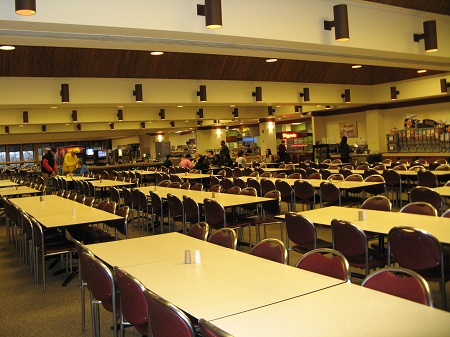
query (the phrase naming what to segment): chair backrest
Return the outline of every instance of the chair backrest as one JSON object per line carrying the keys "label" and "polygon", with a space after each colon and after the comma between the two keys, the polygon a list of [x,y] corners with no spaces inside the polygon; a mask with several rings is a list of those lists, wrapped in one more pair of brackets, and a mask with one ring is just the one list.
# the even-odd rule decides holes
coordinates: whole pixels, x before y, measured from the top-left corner
{"label": "chair backrest", "polygon": [[173,182],[179,182],[181,185],[182,181],[182,180],[178,175],[174,174],[170,174],[170,180]]}
{"label": "chair backrest", "polygon": [[385,180],[385,184],[390,187],[401,187],[401,175],[395,170],[391,169],[387,169],[383,171],[383,176]]}
{"label": "chair backrest", "polygon": [[287,260],[287,251],[285,247],[283,242],[277,239],[270,238],[261,241],[251,249],[250,254],[266,259],[277,262],[285,264]]}
{"label": "chair backrest", "polygon": [[333,219],[331,223],[332,235],[332,239],[333,249],[335,249],[342,253],[345,256],[349,258],[354,257],[364,256],[368,257],[368,253],[367,238],[365,233],[359,228],[353,224],[347,221],[337,219]]}
{"label": "chair backrest", "polygon": [[[330,171],[327,169],[321,169],[320,172],[322,179],[326,180],[327,179],[332,175],[331,171]],[[309,178],[307,179],[313,179],[311,178],[307,177]]]}
{"label": "chair backrest", "polygon": [[247,185],[248,187],[252,187],[256,189],[258,196],[261,196],[261,185],[258,180],[252,178],[248,178],[247,181]]}
{"label": "chair backrest", "polygon": [[233,177],[238,178],[236,177],[241,177],[243,175],[241,169],[236,167],[236,168],[233,169]]}
{"label": "chair backrest", "polygon": [[229,178],[225,177],[223,178],[222,179],[222,180],[220,184],[221,184],[222,188],[226,191],[232,187],[233,187],[233,181]]}
{"label": "chair backrest", "polygon": [[362,165],[358,165],[356,168],[356,170],[364,170],[364,171],[369,168],[369,165],[365,164],[360,164]]}
{"label": "chair backrest", "polygon": [[276,189],[276,186],[274,182],[268,179],[263,178],[260,180],[261,190],[261,194],[264,195],[268,192]]}
{"label": "chair backrest", "polygon": [[161,211],[161,210],[163,206],[162,200],[160,196],[152,191],[150,191],[151,205],[152,209],[152,213]]}
{"label": "chair backrest", "polygon": [[209,189],[208,191],[211,192],[219,192],[223,191],[222,186],[219,184],[215,184],[217,185],[212,185]]}
{"label": "chair backrest", "polygon": [[314,225],[310,220],[299,213],[291,212],[285,213],[285,218],[287,237],[289,240],[298,245],[313,244],[316,249],[316,237],[317,239],[316,229]]}
{"label": "chair backrest", "polygon": [[276,188],[279,192],[280,190],[282,201],[290,203],[293,201],[293,190],[291,186],[287,181],[283,180],[278,180],[275,182]]}
{"label": "chair backrest", "polygon": [[331,203],[338,202],[340,205],[340,200],[341,196],[339,188],[337,186],[330,182],[322,182],[320,185],[320,189],[321,201],[327,203]]}
{"label": "chair backrest", "polygon": [[170,182],[167,186],[167,187],[172,188],[181,188],[181,183],[177,181],[173,181],[175,182]]}
{"label": "chair backrest", "polygon": [[450,165],[446,164],[440,164],[442,165],[437,166],[435,170],[438,171],[450,171]]}
{"label": "chair backrest", "polygon": [[399,165],[395,165],[393,168],[394,171],[406,171],[407,169],[407,167],[406,166],[402,164],[397,164]]}
{"label": "chair backrest", "polygon": [[384,180],[383,176],[382,176],[378,174],[373,174],[364,179],[364,182],[379,182],[380,184],[365,186],[364,185],[364,190],[369,193],[374,194],[385,194],[386,190],[385,180]]}
{"label": "chair backrest", "polygon": [[183,195],[183,203],[185,215],[185,221],[191,223],[196,223],[200,221],[200,216],[199,211],[200,211],[198,203],[193,199],[191,197]]}
{"label": "chair backrest", "polygon": [[172,183],[171,182],[170,180],[161,180],[163,181],[159,182],[157,186],[165,187],[169,187],[167,186]]}
{"label": "chair backrest", "polygon": [[203,189],[203,184],[201,183],[197,183],[193,184],[190,188],[192,190],[202,191]]}
{"label": "chair backrest", "polygon": [[170,218],[183,216],[184,212],[184,206],[182,200],[175,195],[169,193],[168,195],[167,193],[167,199],[168,207],[170,215]]}
{"label": "chair backrest", "polygon": [[102,201],[97,204],[97,208],[103,210],[108,203],[108,202],[104,200]]}
{"label": "chair backrest", "polygon": [[200,318],[199,323],[201,334],[202,337],[233,337],[233,335],[229,334],[221,329],[217,327],[208,321],[204,320],[206,319]]}
{"label": "chair backrest", "polygon": [[206,241],[209,233],[209,225],[205,222],[199,222],[191,226],[187,234],[188,236],[196,238],[201,240]]}
{"label": "chair backrest", "polygon": [[364,170],[364,178],[366,178],[372,175],[377,175],[379,174],[377,170],[373,168],[368,168]]}
{"label": "chair backrest", "polygon": [[116,207],[116,202],[114,201],[110,202],[108,202],[103,209],[105,211],[110,213],[115,214],[116,209],[117,205]]}
{"label": "chair backrest", "polygon": [[296,172],[291,174],[286,178],[291,179],[301,179],[302,177],[301,173],[300,172]]}
{"label": "chair backrest", "polygon": [[120,292],[120,306],[123,317],[127,322],[134,325],[135,327],[141,334],[148,335],[148,320],[149,318],[148,305],[144,294],[145,288],[138,280],[119,267],[114,267],[114,270],[116,278],[117,286]]}
{"label": "chair backrest", "polygon": [[239,194],[241,190],[241,187],[237,186],[231,186],[230,188],[226,189],[226,193],[229,194]]}
{"label": "chair backrest", "polygon": [[315,179],[322,180],[322,174],[318,172],[313,172],[315,173],[310,173],[312,174],[308,175],[307,179]]}
{"label": "chair backrest", "polygon": [[167,337],[171,336],[184,337],[197,337],[195,330],[190,320],[186,314],[174,305],[147,289],[143,292],[148,306],[149,324],[149,336],[158,337]]}
{"label": "chair backrest", "polygon": [[84,204],[85,198],[85,196],[81,194],[80,194],[76,197],[75,201],[80,203]]}
{"label": "chair backrest", "polygon": [[280,179],[280,178],[282,179],[287,178],[287,174],[285,173],[278,173],[276,176],[276,178]]}
{"label": "chair backrest", "polygon": [[362,182],[364,180],[363,176],[362,176],[359,174],[351,174],[345,177],[345,181],[355,181]]}
{"label": "chair backrest", "polygon": [[88,273],[87,285],[92,295],[96,300],[101,301],[103,305],[108,311],[113,312],[118,306],[116,300],[117,295],[115,281],[111,270],[100,260],[93,255],[85,251],[82,254],[87,263],[86,273]]}
{"label": "chair backrest", "polygon": [[442,198],[440,194],[436,191],[428,187],[421,186],[417,186],[412,189],[410,193],[410,198],[412,202],[426,202],[432,205],[435,209],[440,210],[442,207]]}
{"label": "chair backrest", "polygon": [[239,177],[235,177],[233,180],[233,184],[234,186],[238,186],[242,189],[246,188],[247,187],[246,183],[243,179]]}
{"label": "chair backrest", "polygon": [[121,199],[120,195],[120,191],[116,188],[115,187],[111,187],[110,190],[110,199],[111,201],[115,201],[118,204],[120,204]]}
{"label": "chair backrest", "polygon": [[392,295],[430,306],[433,306],[432,298],[428,284],[424,278],[414,271],[404,268],[383,268],[367,276],[363,281],[362,286],[368,288],[383,292]]}
{"label": "chair backrest", "polygon": [[211,235],[208,241],[211,243],[213,243],[224,247],[229,248],[236,250],[237,244],[237,235],[235,231],[233,229],[229,228],[221,228]]}
{"label": "chair backrest", "polygon": [[334,173],[336,174],[331,174],[328,178],[329,181],[337,180],[340,181],[344,181],[345,179],[343,175],[339,173]]}
{"label": "chair backrest", "polygon": [[207,198],[204,200],[205,220],[209,225],[212,229],[218,229],[226,227],[225,211],[222,205],[219,204],[216,200]]}
{"label": "chair backrest", "polygon": [[114,228],[119,232],[124,235],[127,239],[128,237],[128,225],[127,227],[129,214],[130,209],[129,206],[122,206],[117,210],[115,214],[125,219],[118,220],[114,222]]}
{"label": "chair backrest", "polygon": [[346,282],[350,282],[350,266],[343,254],[336,250],[325,248],[321,248],[310,251],[304,254],[302,258],[297,263],[296,267],[302,269],[317,273],[342,280]]}
{"label": "chair backrest", "polygon": [[361,207],[363,209],[375,210],[384,211],[391,211],[392,207],[391,201],[386,197],[377,195],[378,196],[373,196],[369,198],[364,201]]}
{"label": "chair backrest", "polygon": [[441,216],[441,217],[450,218],[450,208],[446,210]]}
{"label": "chair backrest", "polygon": [[402,207],[400,210],[401,213],[406,213],[419,214],[433,216],[437,216],[437,210],[430,204],[426,202],[422,202],[416,201],[418,202],[412,202]]}
{"label": "chair backrest", "polygon": [[431,188],[439,186],[438,185],[438,180],[436,175],[431,171],[418,171],[417,174],[417,181],[418,185],[427,187]]}
{"label": "chair backrest", "polygon": [[263,202],[262,206],[264,213],[265,216],[271,215],[272,216],[279,215],[281,212],[281,192],[277,190],[273,190],[268,192],[263,196],[266,198],[270,198],[274,200]]}
{"label": "chair backrest", "polygon": [[185,182],[181,184],[180,188],[183,189],[188,189],[186,190],[190,189],[191,186],[189,182]]}

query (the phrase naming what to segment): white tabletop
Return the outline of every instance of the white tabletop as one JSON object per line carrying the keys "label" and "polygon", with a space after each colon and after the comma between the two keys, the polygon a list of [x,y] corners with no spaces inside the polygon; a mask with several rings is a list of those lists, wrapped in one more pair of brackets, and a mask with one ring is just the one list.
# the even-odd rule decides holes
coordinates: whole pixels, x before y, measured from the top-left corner
{"label": "white tabletop", "polygon": [[26,186],[12,186],[14,187],[9,187],[1,188],[0,191],[0,195],[7,197],[13,196],[32,195],[40,194],[43,192],[42,191]]}
{"label": "white tabletop", "polygon": [[43,197],[43,202],[40,196],[34,197],[14,198],[9,200],[21,209],[35,218],[41,224],[48,228],[53,227],[61,227],[109,221],[122,219],[122,218],[113,214],[67,199],[54,195],[48,195]]}
{"label": "white tabletop", "polygon": [[242,204],[251,204],[274,200],[270,198],[259,197],[255,197],[243,195],[230,194],[224,193],[214,193],[214,198],[212,197],[213,193],[212,192],[191,190],[176,188],[172,188],[156,186],[156,191],[154,186],[146,186],[137,188],[147,195],[152,191],[157,193],[161,198],[166,198],[168,193],[174,194],[181,199],[185,195],[190,197],[194,199],[198,204],[203,204],[205,198],[210,198],[214,199],[224,207],[238,206]]}
{"label": "white tabletop", "polygon": [[[411,170],[396,170],[397,173],[404,176],[417,176],[417,171]],[[437,176],[441,176],[450,175],[450,171],[431,171]],[[354,169],[356,170],[349,170],[353,173],[357,174],[364,175],[365,170],[358,170]],[[331,169],[332,170],[328,170],[332,173],[339,173],[339,170]],[[377,171],[380,175],[384,174],[382,170],[377,170]]]}
{"label": "white tabletop", "polygon": [[208,179],[212,176],[210,174],[194,173],[176,173],[175,175],[179,176],[182,179],[194,180],[203,179]]}
{"label": "white tabletop", "polygon": [[66,175],[62,175],[57,177],[64,179],[68,181],[75,181],[73,180],[80,181],[88,181],[97,179],[93,177],[75,176]]}
{"label": "white tabletop", "polygon": [[442,196],[445,197],[450,197],[450,186],[441,186],[443,187],[437,187],[432,189],[436,191]]}
{"label": "white tabletop", "polygon": [[[246,253],[229,249],[177,233],[171,233],[136,239],[124,240],[87,246],[94,254],[110,265],[114,265],[118,262],[123,262],[125,270],[138,279],[148,288],[185,311],[198,318],[213,319],[233,314],[329,287],[344,282],[340,280],[298,269],[294,267],[259,258]],[[184,264],[185,249],[191,250],[193,259],[194,250],[200,250],[201,264]]]}
{"label": "white tabletop", "polygon": [[[308,218],[314,223],[329,226],[332,220],[336,218],[351,222],[363,230],[375,232],[383,234],[387,234],[391,228],[398,226],[409,226],[425,230],[436,237],[441,243],[450,243],[450,218],[446,218],[395,212],[389,212],[369,210],[365,210],[367,214],[367,220],[358,221],[358,213],[361,209],[333,206],[301,212],[300,214]],[[277,218],[284,218],[284,215],[281,215]]]}
{"label": "white tabletop", "polygon": [[[363,182],[353,181],[344,181],[334,180],[331,182],[335,185],[340,189],[347,189],[378,185],[383,183],[377,182],[367,182],[361,181]],[[295,182],[300,180],[301,181],[306,181],[310,183],[314,188],[320,188],[320,184],[323,182],[329,182],[328,180],[312,179],[293,179],[285,178],[287,179],[281,178],[264,178],[275,182],[278,180],[283,180],[290,184],[292,186],[294,186]],[[259,180],[263,179],[263,177],[260,177]]]}
{"label": "white tabletop", "polygon": [[19,184],[15,182],[13,182],[10,180],[0,180],[0,188],[15,186],[18,186]]}
{"label": "white tabletop", "polygon": [[128,182],[119,181],[106,179],[103,179],[99,180],[94,180],[90,182],[97,188],[102,188],[119,187],[130,186],[135,185],[135,184]]}
{"label": "white tabletop", "polygon": [[389,295],[356,285],[344,283],[330,288],[278,303],[217,320],[212,320],[213,324],[237,337],[266,337],[281,336],[286,337],[311,336],[395,336],[399,337],[422,336],[431,336],[435,337],[448,336],[450,331],[450,313],[397,297]]}

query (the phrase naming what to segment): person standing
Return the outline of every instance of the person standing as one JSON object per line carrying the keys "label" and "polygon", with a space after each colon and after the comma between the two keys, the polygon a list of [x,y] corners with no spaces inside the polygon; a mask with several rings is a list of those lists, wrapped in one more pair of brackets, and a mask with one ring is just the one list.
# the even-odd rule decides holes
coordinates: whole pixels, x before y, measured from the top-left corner
{"label": "person standing", "polygon": [[77,154],[81,152],[78,148],[74,148],[69,150],[69,152],[65,155],[62,169],[63,173],[69,174],[73,174],[79,166]]}
{"label": "person standing", "polygon": [[222,140],[221,143],[221,148],[219,154],[219,164],[223,166],[229,166],[231,163],[231,158],[229,153],[229,149],[224,140]]}
{"label": "person standing", "polygon": [[44,180],[44,185],[48,186],[50,178],[50,175],[57,175],[58,173],[58,166],[55,159],[54,155],[57,153],[56,148],[51,148],[43,157],[41,162],[41,166],[42,176]]}
{"label": "person standing", "polygon": [[283,139],[278,147],[278,152],[277,150],[278,158],[279,156],[278,162],[285,162],[286,158],[286,155],[287,149],[285,144],[285,140]]}
{"label": "person standing", "polygon": [[345,136],[343,136],[339,145],[339,150],[341,158],[342,163],[349,163],[350,161],[350,156],[351,150],[347,142],[347,137]]}

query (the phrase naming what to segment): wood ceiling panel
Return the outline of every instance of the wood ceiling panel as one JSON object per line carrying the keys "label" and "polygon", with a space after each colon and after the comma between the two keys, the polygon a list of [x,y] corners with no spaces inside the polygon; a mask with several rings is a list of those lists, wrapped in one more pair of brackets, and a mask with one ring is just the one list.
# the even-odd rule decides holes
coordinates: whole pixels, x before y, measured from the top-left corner
{"label": "wood ceiling panel", "polygon": [[[183,53],[166,53],[161,56],[152,56],[147,52],[143,51],[45,47],[16,46],[16,50],[6,53],[0,53],[0,76],[15,77],[81,77],[104,78],[150,78],[173,79],[192,79],[293,82],[368,85],[377,84],[421,77],[414,69],[394,68],[389,67],[365,66],[359,69],[352,69],[350,64],[281,59],[274,63],[267,63],[264,58]],[[428,71],[427,75],[442,73],[437,71]]]}
{"label": "wood ceiling panel", "polygon": [[422,11],[446,15],[450,15],[450,0],[431,0],[425,1],[427,0],[365,0],[365,1],[378,3],[387,5],[400,7]]}

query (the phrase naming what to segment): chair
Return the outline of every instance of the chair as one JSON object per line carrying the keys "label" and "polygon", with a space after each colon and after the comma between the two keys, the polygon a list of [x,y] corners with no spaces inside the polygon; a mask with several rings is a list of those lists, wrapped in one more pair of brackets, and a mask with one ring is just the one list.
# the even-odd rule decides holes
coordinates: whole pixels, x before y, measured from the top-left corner
{"label": "chair", "polygon": [[186,226],[184,222],[184,205],[182,200],[175,195],[169,193],[167,196],[168,214],[169,228],[169,232],[170,230],[171,224],[176,230],[176,221],[178,220],[182,221],[183,233],[186,233]]}
{"label": "chair", "polygon": [[287,174],[285,173],[278,173],[276,176],[277,179],[283,179],[287,178]]}
{"label": "chair", "polygon": [[30,218],[31,220],[33,233],[34,263],[34,269],[35,273],[36,283],[39,283],[39,264],[43,265],[42,266],[43,290],[44,294],[46,291],[46,270],[45,263],[46,257],[58,255],[63,256],[64,254],[67,258],[67,270],[70,264],[70,272],[72,268],[72,253],[76,252],[76,248],[73,242],[66,239],[59,238],[55,241],[50,243],[45,243],[45,236],[43,230],[41,226],[34,218]]}
{"label": "chair", "polygon": [[277,239],[269,238],[270,239],[265,239],[260,242],[251,249],[250,254],[256,256],[269,260],[280,263],[286,264],[287,260],[287,251],[285,247],[283,242]]}
{"label": "chair", "polygon": [[87,254],[91,254],[88,248],[76,239],[72,239],[75,245],[77,251],[78,259],[78,269],[81,293],[81,305],[82,327],[82,331],[85,331],[85,288],[87,288],[89,278],[90,274],[88,271],[88,260],[83,256],[83,252],[86,252]]}
{"label": "chair", "polygon": [[189,190],[191,186],[189,182],[185,182],[180,185],[180,189],[184,189]]}
{"label": "chair", "polygon": [[380,162],[386,166],[390,166],[392,164],[392,160],[390,159],[384,159]]}
{"label": "chair", "polygon": [[450,208],[448,209],[443,213],[442,213],[441,217],[448,218],[450,218]]}
{"label": "chair", "polygon": [[335,159],[331,161],[331,164],[338,164],[336,165],[342,164],[342,161],[339,159]]}
{"label": "chair", "polygon": [[[368,242],[366,234],[359,228],[353,224],[347,221],[337,219],[333,219],[331,223],[333,249],[335,249],[342,253],[347,259],[351,267],[359,268],[364,270],[364,276],[368,275],[370,269],[374,269],[380,267],[384,267],[386,264],[386,259],[376,251],[368,247]],[[363,275],[352,272],[352,276],[360,277]]]}
{"label": "chair", "polygon": [[396,164],[393,168],[394,171],[407,171],[407,167],[403,164]]}
{"label": "chair", "polygon": [[[158,194],[153,192],[154,191],[150,191],[151,203],[151,225],[154,235],[154,230],[156,225],[156,221],[157,221],[159,217],[161,232],[162,233],[164,233],[164,216],[167,215],[167,211],[164,206],[161,198]],[[170,232],[170,227],[169,230]]]}
{"label": "chair", "polygon": [[[301,259],[297,263],[295,267],[342,280],[346,282],[351,283],[350,279],[351,277],[349,264],[345,256],[338,251],[326,248],[312,250],[303,255]],[[326,255],[331,254],[331,257]]]}
{"label": "chair", "polygon": [[332,183],[330,182],[322,182],[320,185],[320,203],[321,207],[330,206],[334,205],[341,206],[341,193],[338,187]]}
{"label": "chair", "polygon": [[161,180],[163,181],[159,182],[157,186],[164,187],[168,187],[171,183],[171,181],[169,180]]}
{"label": "chair", "polygon": [[322,180],[322,174],[318,172],[313,172],[315,173],[310,173],[312,174],[308,175],[307,179],[313,179]]}
{"label": "chair", "polygon": [[[253,173],[253,169],[248,167],[245,167],[242,173],[243,176],[249,176]],[[236,175],[235,176],[236,178]]]}
{"label": "chair", "polygon": [[373,174],[375,175],[371,175],[364,179],[364,182],[376,182],[380,184],[364,186],[364,191],[367,196],[367,193],[374,195],[377,195],[382,194],[386,195],[386,187],[384,177],[378,174]]}
{"label": "chair", "polygon": [[241,177],[243,174],[241,169],[237,167],[233,169],[233,176],[234,178]]}
{"label": "chair", "polygon": [[221,329],[217,327],[208,321],[202,318],[199,320],[199,324],[202,337],[234,337],[233,335],[229,334]]}
{"label": "chair", "polygon": [[133,325],[137,329],[139,333],[145,336],[148,336],[149,328],[149,321],[148,305],[144,293],[146,289],[138,280],[119,267],[114,267],[114,271],[116,279],[117,287],[120,293],[120,326],[121,336],[124,336],[124,323],[126,322]]}
{"label": "chair", "polygon": [[284,180],[276,180],[275,184],[276,188],[276,190],[280,191],[281,198],[281,202],[283,202],[287,203],[288,209],[288,211],[294,211],[295,209],[294,196],[293,189],[289,183]]}
{"label": "chair", "polygon": [[364,201],[361,207],[363,209],[386,211],[390,212],[392,208],[392,206],[390,201],[386,196],[382,196],[376,195],[378,196],[373,196],[369,198]]}
{"label": "chair", "polygon": [[[332,243],[319,238],[317,238],[317,233],[315,225],[310,220],[299,213],[290,212],[285,214],[286,232],[286,243],[287,251],[292,250],[304,254],[312,250],[320,248],[332,248]],[[290,242],[295,244],[290,248]]]}
{"label": "chair", "polygon": [[431,171],[418,171],[417,174],[417,185],[426,187],[433,188],[438,186],[438,180],[436,175]]}
{"label": "chair", "polygon": [[221,185],[224,190],[224,191],[228,191],[229,189],[233,187],[233,181],[230,179],[226,177],[224,177],[223,179],[222,177]]}
{"label": "chair", "polygon": [[269,192],[273,190],[276,190],[276,187],[275,183],[271,180],[265,178],[261,178],[263,179],[260,179],[261,191],[261,195],[264,195]]}
{"label": "chair", "polygon": [[118,216],[122,217],[123,219],[115,221],[110,223],[110,226],[114,228],[115,232],[115,240],[119,240],[119,233],[120,233],[125,236],[125,239],[128,239],[128,224],[129,210],[131,209],[127,206],[122,206],[114,213]]}
{"label": "chair", "polygon": [[84,204],[85,200],[85,196],[81,194],[79,194],[75,199],[75,201],[79,203]]}
{"label": "chair", "polygon": [[90,294],[93,331],[94,335],[100,336],[100,315],[99,308],[100,304],[108,311],[112,313],[112,320],[114,335],[116,337],[118,336],[117,325],[117,319],[120,308],[120,304],[118,300],[118,294],[116,290],[115,280],[111,271],[103,262],[96,258],[91,254],[83,250],[82,255],[86,262],[86,268],[85,270],[88,275],[87,286],[90,290]]}
{"label": "chair", "polygon": [[229,228],[221,228],[211,235],[208,241],[211,243],[219,245],[223,247],[229,248],[235,250],[236,250],[237,244],[237,237],[236,233],[233,229]]}
{"label": "chair", "polygon": [[297,167],[295,170],[295,173],[299,173],[301,175],[301,179],[306,179],[307,176],[306,169],[305,169],[301,167]]}
{"label": "chair", "polygon": [[306,181],[299,180],[294,182],[294,192],[295,202],[302,205],[302,210],[306,204],[310,209],[314,209],[316,204],[316,195],[315,190],[311,183],[310,183]]}
{"label": "chair", "polygon": [[110,201],[112,201],[116,202],[117,206],[120,207],[121,205],[121,199],[120,192],[117,188],[113,187],[111,187],[110,190]]}
{"label": "chair", "polygon": [[171,182],[165,187],[172,188],[181,188],[181,183],[177,181],[173,182]]}
{"label": "chair", "polygon": [[356,170],[360,170],[364,171],[370,168],[370,166],[366,164],[360,164],[362,165],[358,165],[356,168]]}
{"label": "chair", "polygon": [[387,169],[383,171],[383,178],[385,179],[386,193],[391,192],[395,198],[393,198],[393,200],[397,201],[397,206],[399,202],[400,204],[400,209],[402,206],[402,182],[401,175],[396,171],[391,169]]}
{"label": "chair", "polygon": [[184,230],[187,226],[187,223],[192,224],[194,224],[200,222],[200,209],[198,204],[195,200],[188,196],[184,195],[183,197],[184,219]]}
{"label": "chair", "polygon": [[406,299],[433,307],[433,303],[429,287],[427,281],[417,273],[411,270],[404,268],[384,268],[371,274],[364,279],[362,286],[368,288]]}
{"label": "chair", "polygon": [[148,315],[149,319],[148,330],[148,335],[155,337],[167,337],[171,336],[184,337],[197,337],[194,327],[188,316],[182,311],[171,303],[162,298],[156,294],[147,289],[146,288],[144,295],[148,305]]}
{"label": "chair", "polygon": [[231,186],[231,187],[227,189],[225,193],[230,194],[239,194],[241,190],[242,189],[238,186]]}
{"label": "chair", "polygon": [[197,183],[193,184],[190,188],[191,190],[202,191],[203,189],[203,184],[201,183]]}
{"label": "chair", "polygon": [[410,192],[410,196],[411,202],[426,202],[430,204],[439,212],[443,211],[443,200],[440,194],[436,191],[428,187],[418,186],[413,188]]}
{"label": "chair", "polygon": [[218,193],[223,192],[223,189],[221,185],[220,184],[216,184],[216,185],[211,186],[208,191],[211,192],[216,192]]}
{"label": "chair", "polygon": [[170,181],[173,182],[179,182],[180,184],[182,183],[182,179],[180,178],[181,177],[175,174],[170,174]]}
{"label": "chair", "polygon": [[336,173],[329,175],[327,179],[330,181],[336,180],[339,181],[344,181],[345,179],[343,175],[339,173]]}
{"label": "chair", "polygon": [[302,176],[300,172],[295,172],[293,173],[292,173],[286,178],[291,179],[302,179]]}
{"label": "chair", "polygon": [[273,177],[272,176],[272,173],[270,172],[264,172],[260,174],[260,177],[269,178]]}
{"label": "chair", "polygon": [[259,181],[255,179],[251,178],[248,178],[247,181],[247,187],[253,187],[257,191],[257,195],[260,196],[262,195],[261,189],[261,185]]}
{"label": "chair", "polygon": [[246,188],[247,187],[246,183],[242,178],[236,177],[233,180],[233,184],[234,186],[238,186],[242,189]]}
{"label": "chair", "polygon": [[364,170],[364,178],[366,178],[372,175],[377,175],[379,174],[377,170],[373,168],[368,168]]}
{"label": "chair", "polygon": [[[328,169],[321,169],[320,172],[322,178],[321,179],[325,180],[329,178],[332,174]],[[307,179],[315,179],[313,178],[307,177],[309,178]]]}
{"label": "chair", "polygon": [[426,202],[412,202],[402,207],[399,212],[404,213],[408,213],[425,215],[434,216],[438,216],[437,211],[432,205]]}
{"label": "chair", "polygon": [[426,231],[410,227],[393,227],[388,234],[388,264],[391,265],[395,262],[401,267],[415,271],[428,281],[434,282],[438,282],[440,286],[442,298],[442,307],[446,311],[446,295],[445,282],[449,280],[449,274],[445,266],[443,249],[439,241],[433,236]]}
{"label": "chair", "polygon": [[188,236],[196,238],[201,240],[206,241],[209,233],[209,225],[205,222],[200,222],[191,226],[188,232],[187,233]]}

